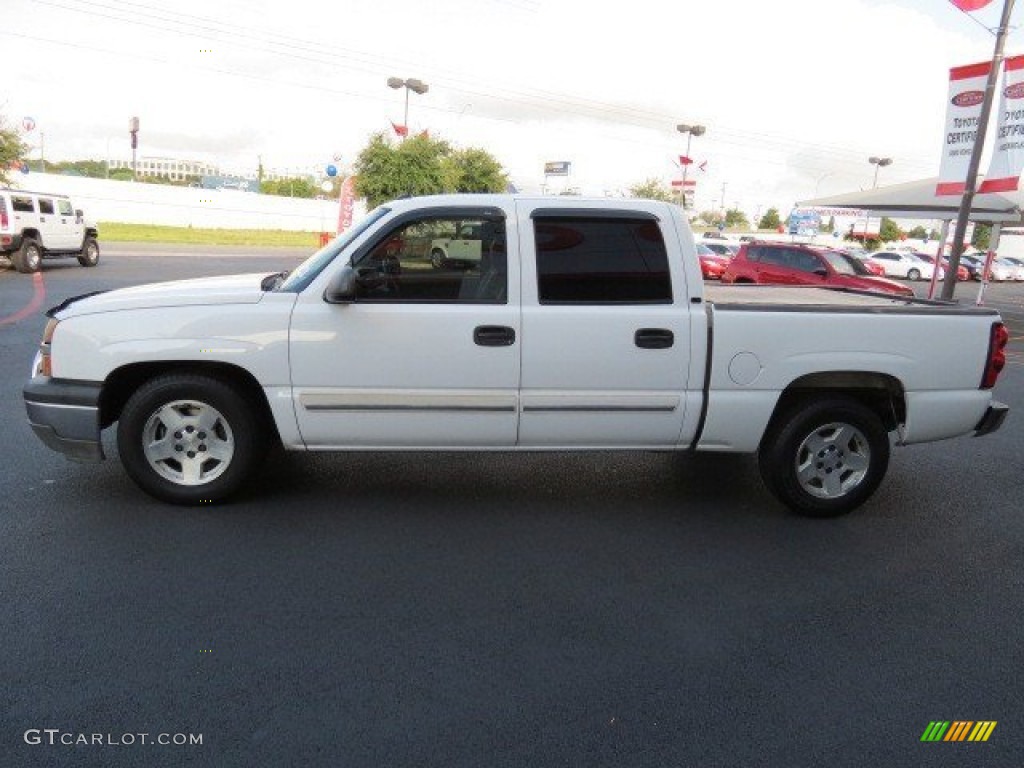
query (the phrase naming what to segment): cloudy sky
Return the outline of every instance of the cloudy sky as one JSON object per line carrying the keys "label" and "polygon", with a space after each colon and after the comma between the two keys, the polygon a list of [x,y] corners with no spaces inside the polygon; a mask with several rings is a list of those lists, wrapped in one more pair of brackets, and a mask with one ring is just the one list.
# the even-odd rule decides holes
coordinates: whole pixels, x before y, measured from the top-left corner
{"label": "cloudy sky", "polygon": [[[894,163],[881,171],[881,184],[934,176],[938,167],[949,68],[991,58],[1001,0],[968,17],[945,0],[687,0],[616,3],[570,0],[290,0],[174,0],[4,0],[0,44],[5,64],[0,91],[0,113],[14,126],[30,115],[38,127],[26,136],[37,160],[42,133],[47,160],[129,158],[128,121],[135,114],[141,119],[140,155],[211,160],[229,169],[255,171],[259,156],[268,169],[320,170],[338,156],[350,164],[370,135],[403,120],[404,92],[387,88],[387,77],[418,78],[430,84],[428,94],[410,96],[409,124],[460,146],[481,146],[497,156],[520,189],[540,190],[545,161],[572,161],[571,185],[591,194],[616,193],[650,177],[668,181],[679,174],[673,162],[686,148],[677,123],[703,123],[708,132],[693,141],[691,155],[708,169],[697,173],[699,210],[725,202],[751,212],[774,205],[787,211],[795,200],[871,187],[870,155],[892,156]],[[1024,53],[1024,32],[1012,33],[1006,54]],[[552,178],[551,187],[559,190],[566,180]]]}

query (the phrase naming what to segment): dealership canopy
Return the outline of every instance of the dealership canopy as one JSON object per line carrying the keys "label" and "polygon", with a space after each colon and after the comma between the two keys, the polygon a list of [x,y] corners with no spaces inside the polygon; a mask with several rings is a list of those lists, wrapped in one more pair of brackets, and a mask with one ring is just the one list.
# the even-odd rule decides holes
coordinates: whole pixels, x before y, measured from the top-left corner
{"label": "dealership canopy", "polygon": [[[935,195],[937,177],[901,184],[801,201],[796,204],[802,208],[827,208],[850,209],[851,215],[856,214],[911,219],[956,220],[961,196],[939,196]],[[969,218],[977,222],[1000,222],[1004,224],[1024,224],[1021,213],[1024,206],[1024,195],[1018,193],[975,194]]]}

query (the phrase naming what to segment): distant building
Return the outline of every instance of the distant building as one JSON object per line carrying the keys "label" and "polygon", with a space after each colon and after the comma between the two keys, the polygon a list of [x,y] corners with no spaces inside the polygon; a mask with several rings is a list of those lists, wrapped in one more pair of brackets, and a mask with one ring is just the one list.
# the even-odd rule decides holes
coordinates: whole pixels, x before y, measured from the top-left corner
{"label": "distant building", "polygon": [[[137,172],[140,177],[153,176],[161,176],[166,177],[173,181],[182,181],[189,177],[195,177],[207,175],[219,175],[219,168],[214,164],[202,161],[173,159],[171,158],[141,157],[137,159]],[[109,160],[109,166],[111,170],[120,169],[132,170],[132,162],[128,160]]]}

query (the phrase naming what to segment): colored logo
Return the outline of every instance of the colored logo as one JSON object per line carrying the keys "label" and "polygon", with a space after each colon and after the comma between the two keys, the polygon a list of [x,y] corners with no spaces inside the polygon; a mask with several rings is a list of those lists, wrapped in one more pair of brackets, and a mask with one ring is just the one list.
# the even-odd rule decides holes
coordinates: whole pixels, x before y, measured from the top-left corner
{"label": "colored logo", "polygon": [[921,742],[935,742],[939,741],[956,742],[968,741],[973,742],[988,741],[998,721],[931,721],[920,738]]}
{"label": "colored logo", "polygon": [[984,99],[984,91],[967,91],[954,96],[951,101],[955,106],[962,107],[970,107],[978,105],[982,103]]}
{"label": "colored logo", "polygon": [[1008,86],[1004,89],[1003,94],[1007,99],[1015,99],[1024,97],[1024,82],[1020,82]]}

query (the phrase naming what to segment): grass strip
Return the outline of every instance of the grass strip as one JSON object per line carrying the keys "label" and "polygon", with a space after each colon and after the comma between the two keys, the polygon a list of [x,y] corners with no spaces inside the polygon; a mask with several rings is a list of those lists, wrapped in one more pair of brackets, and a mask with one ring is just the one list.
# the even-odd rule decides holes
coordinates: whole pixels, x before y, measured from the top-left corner
{"label": "grass strip", "polygon": [[226,229],[182,227],[104,222],[98,222],[98,228],[101,242],[134,242],[180,244],[306,247],[313,249],[319,246],[319,233],[311,232],[280,230]]}

